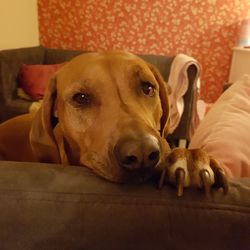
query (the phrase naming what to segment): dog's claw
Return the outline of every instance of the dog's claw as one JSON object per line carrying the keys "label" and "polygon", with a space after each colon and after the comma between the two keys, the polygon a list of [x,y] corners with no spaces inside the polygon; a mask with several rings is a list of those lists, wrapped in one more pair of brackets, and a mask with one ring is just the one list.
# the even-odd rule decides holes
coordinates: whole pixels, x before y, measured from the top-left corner
{"label": "dog's claw", "polygon": [[178,168],[175,173],[176,182],[177,190],[177,196],[180,197],[183,195],[184,180],[185,178],[185,172],[182,168]]}
{"label": "dog's claw", "polygon": [[[159,169],[161,170],[160,177],[158,180],[158,189],[162,188],[165,184],[167,182],[174,184],[176,188],[176,192],[178,197],[183,196],[184,191],[184,187],[189,187],[202,188],[206,196],[209,197],[212,193],[212,187],[218,188],[222,188],[225,194],[227,194],[229,190],[229,184],[225,172],[218,162],[214,159],[208,156],[206,152],[199,149],[193,150],[184,149],[180,148],[176,148],[167,155],[166,161],[166,165],[162,165]],[[188,160],[192,158],[192,161]]]}
{"label": "dog's claw", "polygon": [[206,170],[201,170],[200,173],[201,180],[205,193],[206,196],[210,196],[211,186],[211,181],[209,172]]}

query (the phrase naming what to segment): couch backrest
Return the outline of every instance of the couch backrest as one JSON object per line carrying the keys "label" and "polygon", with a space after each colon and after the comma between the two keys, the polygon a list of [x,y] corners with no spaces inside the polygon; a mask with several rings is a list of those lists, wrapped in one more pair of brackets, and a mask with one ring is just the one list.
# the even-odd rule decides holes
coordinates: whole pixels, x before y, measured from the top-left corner
{"label": "couch backrest", "polygon": [[57,49],[53,49],[47,48],[46,50],[45,48],[44,64],[55,64],[62,63],[68,61],[69,61],[76,56],[80,55],[80,54],[84,53],[84,51],[76,50],[69,50]]}
{"label": "couch backrest", "polygon": [[174,56],[166,57],[168,56],[154,55],[142,55],[138,54],[139,58],[140,57],[149,63],[157,67],[161,74],[165,80],[166,81],[168,81],[169,76],[172,62],[173,62],[174,58]]}

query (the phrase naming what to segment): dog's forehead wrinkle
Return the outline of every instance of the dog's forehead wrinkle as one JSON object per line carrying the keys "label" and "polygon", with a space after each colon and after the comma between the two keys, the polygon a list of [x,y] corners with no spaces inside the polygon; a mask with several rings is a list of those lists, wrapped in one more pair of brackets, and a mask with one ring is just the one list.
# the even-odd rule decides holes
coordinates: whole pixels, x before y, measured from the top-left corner
{"label": "dog's forehead wrinkle", "polygon": [[[131,79],[136,73],[140,78],[153,79],[147,66],[145,62],[137,57],[131,54],[122,52],[114,52],[112,53],[86,53],[82,55],[77,58],[73,59],[65,69],[65,70],[59,73],[59,82],[72,83],[79,81],[84,85],[88,85],[86,79],[90,79],[89,84],[94,83],[100,79],[100,74],[102,80],[105,84],[109,83],[112,85],[119,86],[119,96],[126,89],[128,84],[124,84],[123,82],[129,74]],[[74,75],[70,74],[70,72],[74,72]]]}

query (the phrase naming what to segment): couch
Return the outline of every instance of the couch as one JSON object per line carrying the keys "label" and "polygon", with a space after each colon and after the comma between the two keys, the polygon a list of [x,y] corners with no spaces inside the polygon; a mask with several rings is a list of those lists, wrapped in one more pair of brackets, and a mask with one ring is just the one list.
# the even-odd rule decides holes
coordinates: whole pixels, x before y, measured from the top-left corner
{"label": "couch", "polygon": [[[244,250],[249,249],[250,243],[250,178],[245,178],[230,180],[229,195],[224,195],[221,189],[214,189],[210,197],[206,197],[201,190],[191,189],[185,190],[183,197],[177,198],[175,187],[167,186],[158,191],[155,183],[151,181],[141,184],[125,185],[111,183],[96,176],[86,168],[73,166],[64,166],[53,164],[10,162],[0,161],[0,249],[133,249],[169,249],[173,250],[184,249],[221,249]],[[28,112],[30,102],[18,98],[16,94],[17,83],[16,78],[21,63],[34,64],[52,64],[66,61],[82,52],[61,50],[37,47],[4,51],[0,52],[0,116],[2,121],[19,114]],[[189,83],[189,88],[184,98],[186,105],[180,124],[176,130],[171,136],[175,139],[188,139],[188,133],[193,102],[193,82],[197,69],[192,66],[188,69]],[[172,58],[162,56],[140,55],[146,60],[156,65],[167,80]]]}
{"label": "couch", "polygon": [[1,161],[0,166],[0,249],[4,250],[15,249],[49,249],[63,249],[67,250],[82,249],[136,250],[140,249],[157,250],[167,249],[176,250],[190,249],[215,250],[248,250],[250,245],[250,180],[246,178],[231,181],[229,194],[225,196],[221,190],[213,190],[211,197],[206,197],[201,190],[191,189],[185,191],[183,197],[178,198],[173,187],[167,186],[158,191],[154,182],[149,182],[142,184],[125,185],[111,183],[96,176],[86,168],[71,166],[63,166],[52,164],[5,162]]}

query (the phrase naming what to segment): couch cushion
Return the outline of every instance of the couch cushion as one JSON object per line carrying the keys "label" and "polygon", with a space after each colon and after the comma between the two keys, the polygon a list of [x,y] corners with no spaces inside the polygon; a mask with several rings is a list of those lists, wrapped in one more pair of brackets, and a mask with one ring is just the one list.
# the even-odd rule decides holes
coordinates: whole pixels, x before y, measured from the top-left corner
{"label": "couch cushion", "polygon": [[219,161],[226,171],[229,176],[234,177],[250,177],[250,148],[249,144],[250,140],[250,76],[245,76],[240,80],[233,84],[230,88],[226,90],[212,107],[196,131],[190,142],[189,148],[202,148]]}
{"label": "couch cushion", "polygon": [[241,180],[230,183],[230,190],[228,195],[224,195],[221,190],[214,191],[210,198],[206,198],[202,192],[197,190],[185,190],[183,198],[177,198],[175,189],[167,186],[160,190],[156,189],[155,184],[150,182],[142,184],[117,184],[106,181],[96,176],[86,168],[80,167],[33,163],[0,162],[0,222],[1,232],[0,237],[1,249],[104,249],[152,249],[156,250],[167,249],[179,250],[184,249],[220,250],[227,249],[248,249],[250,242],[250,180],[246,179],[244,185]]}

